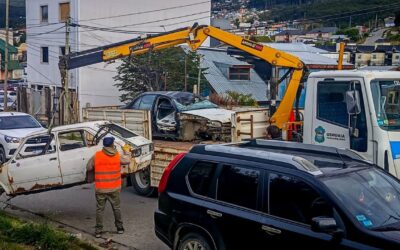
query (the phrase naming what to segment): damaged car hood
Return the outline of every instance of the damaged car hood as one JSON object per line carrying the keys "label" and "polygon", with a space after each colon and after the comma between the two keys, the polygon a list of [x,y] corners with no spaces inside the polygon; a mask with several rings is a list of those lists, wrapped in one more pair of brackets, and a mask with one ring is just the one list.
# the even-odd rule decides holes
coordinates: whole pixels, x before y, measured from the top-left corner
{"label": "damaged car hood", "polygon": [[209,109],[202,109],[186,111],[182,111],[181,113],[194,115],[197,116],[203,117],[213,121],[218,121],[222,123],[227,123],[231,121],[231,117],[234,112],[234,111],[223,109],[216,108],[213,108]]}

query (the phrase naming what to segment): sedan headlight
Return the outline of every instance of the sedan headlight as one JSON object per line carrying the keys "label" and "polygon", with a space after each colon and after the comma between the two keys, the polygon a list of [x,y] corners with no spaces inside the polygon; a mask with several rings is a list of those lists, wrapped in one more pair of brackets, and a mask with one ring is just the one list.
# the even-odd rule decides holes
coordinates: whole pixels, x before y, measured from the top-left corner
{"label": "sedan headlight", "polygon": [[4,136],[5,141],[8,143],[20,143],[20,138],[7,136]]}

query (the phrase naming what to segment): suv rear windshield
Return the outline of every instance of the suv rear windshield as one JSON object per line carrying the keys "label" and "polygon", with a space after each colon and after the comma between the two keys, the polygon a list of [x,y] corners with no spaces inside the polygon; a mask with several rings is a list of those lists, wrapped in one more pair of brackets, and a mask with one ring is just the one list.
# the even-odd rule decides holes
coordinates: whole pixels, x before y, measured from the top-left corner
{"label": "suv rear windshield", "polygon": [[40,128],[41,126],[33,117],[26,115],[22,116],[6,116],[0,117],[0,130],[23,129],[24,128]]}

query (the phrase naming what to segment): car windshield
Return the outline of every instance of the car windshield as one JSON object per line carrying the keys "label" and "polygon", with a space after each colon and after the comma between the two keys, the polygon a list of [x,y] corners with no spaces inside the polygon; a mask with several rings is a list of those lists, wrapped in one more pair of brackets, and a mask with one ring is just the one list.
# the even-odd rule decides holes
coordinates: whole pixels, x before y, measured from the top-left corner
{"label": "car windshield", "polygon": [[400,79],[395,79],[393,80],[377,80],[371,81],[371,91],[374,103],[375,111],[376,116],[378,125],[383,129],[388,130],[400,130]]}
{"label": "car windshield", "polygon": [[185,111],[202,109],[217,108],[218,108],[218,106],[210,101],[209,100],[205,100],[201,98],[193,96],[193,98],[187,99],[174,99],[175,104],[179,112],[180,111]]}
{"label": "car windshield", "polygon": [[4,116],[0,117],[0,130],[23,129],[24,128],[40,128],[41,126],[33,117],[26,115],[22,116]]}
{"label": "car windshield", "polygon": [[371,230],[390,229],[389,225],[392,229],[396,224],[396,230],[400,229],[400,183],[391,176],[376,168],[364,168],[356,171],[326,177],[322,179],[325,184],[346,207],[354,218],[364,227]]}

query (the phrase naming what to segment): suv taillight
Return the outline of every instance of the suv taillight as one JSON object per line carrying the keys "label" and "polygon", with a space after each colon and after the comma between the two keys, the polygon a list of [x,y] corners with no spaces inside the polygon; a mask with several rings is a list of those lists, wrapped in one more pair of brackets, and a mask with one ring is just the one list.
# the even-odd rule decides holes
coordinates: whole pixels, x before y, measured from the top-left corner
{"label": "suv taillight", "polygon": [[186,154],[187,153],[180,153],[173,159],[165,169],[164,171],[158,187],[158,192],[161,193],[165,191],[170,174],[174,168]]}

